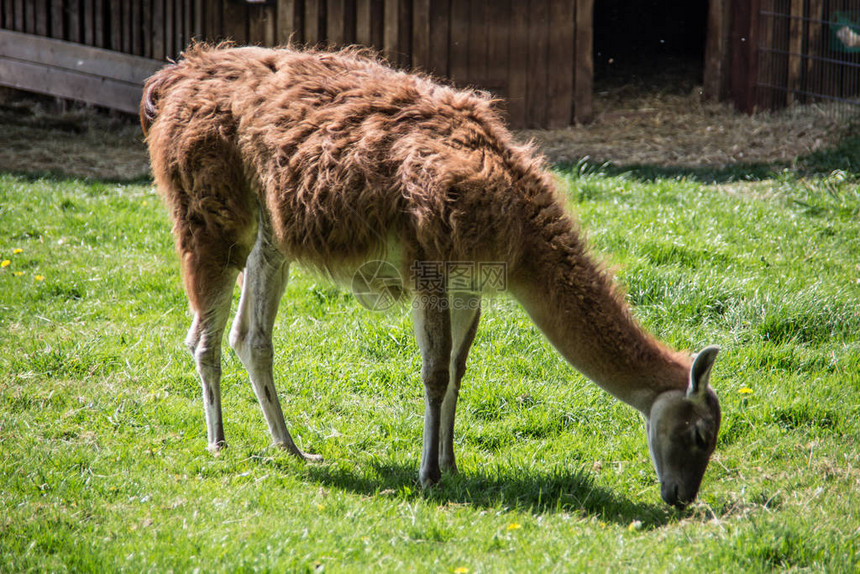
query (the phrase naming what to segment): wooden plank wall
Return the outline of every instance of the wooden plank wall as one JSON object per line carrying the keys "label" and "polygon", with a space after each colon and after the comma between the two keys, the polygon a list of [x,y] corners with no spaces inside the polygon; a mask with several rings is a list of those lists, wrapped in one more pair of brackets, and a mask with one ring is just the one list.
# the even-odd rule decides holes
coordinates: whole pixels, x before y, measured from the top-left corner
{"label": "wooden plank wall", "polygon": [[560,127],[592,119],[592,45],[593,0],[271,0],[263,4],[233,0],[0,0],[0,28],[54,38],[157,60],[175,59],[192,40],[218,41],[229,38],[239,44],[280,45],[288,44],[329,47],[359,44],[377,49],[392,65],[417,69],[451,80],[457,86],[484,89],[505,100],[502,106],[512,127]]}
{"label": "wooden plank wall", "polygon": [[184,46],[194,38],[202,38],[206,29],[204,19],[209,11],[220,8],[221,2],[208,2],[200,0],[0,0],[0,29],[22,32],[153,59],[175,58]]}
{"label": "wooden plank wall", "polygon": [[[373,48],[396,66],[424,71],[452,81],[457,86],[483,88],[504,99],[503,105],[510,124],[515,127],[560,127],[591,120],[593,73],[592,46],[593,0],[278,0],[273,9],[277,23],[275,35],[278,43],[331,47],[359,44]],[[223,30],[222,36],[230,36],[243,42],[269,44],[258,36],[244,35],[242,30]]]}
{"label": "wooden plank wall", "polygon": [[769,0],[731,0],[732,28],[730,36],[731,61],[730,82],[730,96],[738,109],[751,114],[756,107],[758,68],[759,18],[762,1],[766,2]]}
{"label": "wooden plank wall", "polygon": [[725,100],[728,95],[730,83],[730,34],[731,4],[730,0],[710,0],[709,4],[703,74],[703,95],[705,99],[713,101]]}
{"label": "wooden plank wall", "polygon": [[81,101],[134,114],[138,109],[144,80],[162,66],[160,61],[36,35],[0,29],[0,85],[28,91]]}

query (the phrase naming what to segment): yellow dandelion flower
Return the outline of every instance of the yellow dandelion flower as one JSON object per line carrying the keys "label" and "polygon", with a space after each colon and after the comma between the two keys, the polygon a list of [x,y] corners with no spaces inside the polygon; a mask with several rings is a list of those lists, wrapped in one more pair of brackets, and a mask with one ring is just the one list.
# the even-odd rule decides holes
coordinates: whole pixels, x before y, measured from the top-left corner
{"label": "yellow dandelion flower", "polygon": [[34,277],[36,281],[42,281],[46,278],[42,275],[37,275]]}
{"label": "yellow dandelion flower", "polygon": [[13,254],[19,254],[23,252],[23,249],[21,248],[16,248],[13,250]]}
{"label": "yellow dandelion flower", "polygon": [[23,271],[17,271],[13,273],[15,277],[16,276],[22,276],[26,273]]}
{"label": "yellow dandelion flower", "polygon": [[454,568],[453,572],[456,574],[468,574],[469,570],[467,567],[461,567]]}
{"label": "yellow dandelion flower", "polygon": [[522,528],[522,525],[518,523],[513,522],[513,523],[508,524],[506,530],[510,531]]}
{"label": "yellow dandelion flower", "polygon": [[0,268],[4,268],[10,265],[11,265],[11,261],[7,259],[0,262]]}
{"label": "yellow dandelion flower", "polygon": [[741,388],[737,391],[741,394],[752,394],[753,392],[754,391],[750,388],[748,387],[744,387],[742,388]]}

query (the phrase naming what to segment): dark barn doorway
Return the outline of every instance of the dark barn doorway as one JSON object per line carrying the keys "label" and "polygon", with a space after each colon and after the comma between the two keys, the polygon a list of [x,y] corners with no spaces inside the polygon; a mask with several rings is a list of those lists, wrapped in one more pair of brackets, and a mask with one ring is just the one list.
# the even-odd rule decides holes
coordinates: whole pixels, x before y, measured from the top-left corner
{"label": "dark barn doorway", "polygon": [[637,91],[688,93],[695,87],[702,85],[708,9],[708,0],[598,0],[594,8],[594,47],[595,87],[599,98],[601,91],[635,87]]}

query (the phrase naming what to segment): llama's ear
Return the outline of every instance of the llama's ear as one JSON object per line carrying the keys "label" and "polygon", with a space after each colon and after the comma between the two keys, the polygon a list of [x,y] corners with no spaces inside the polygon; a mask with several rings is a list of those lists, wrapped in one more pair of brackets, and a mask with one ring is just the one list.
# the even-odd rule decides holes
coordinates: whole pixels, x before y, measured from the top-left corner
{"label": "llama's ear", "polygon": [[687,393],[688,398],[698,395],[704,391],[708,386],[710,372],[716,357],[720,350],[718,346],[708,346],[699,352],[695,358],[690,371],[689,382]]}

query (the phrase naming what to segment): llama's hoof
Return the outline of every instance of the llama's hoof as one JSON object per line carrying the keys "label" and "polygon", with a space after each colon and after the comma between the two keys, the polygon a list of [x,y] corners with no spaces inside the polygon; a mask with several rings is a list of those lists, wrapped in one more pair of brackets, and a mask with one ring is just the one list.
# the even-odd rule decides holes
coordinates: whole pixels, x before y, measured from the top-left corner
{"label": "llama's hoof", "polygon": [[313,463],[320,463],[324,461],[322,455],[303,452],[301,452],[301,456],[306,462]]}
{"label": "llama's hoof", "polygon": [[217,457],[220,455],[221,451],[227,448],[227,443],[224,441],[217,441],[219,442],[211,443],[208,445],[207,449],[213,456]]}
{"label": "llama's hoof", "polygon": [[323,456],[316,454],[307,453],[298,448],[294,443],[278,443],[276,446],[281,449],[288,451],[291,454],[307,462],[318,463],[323,462]]}
{"label": "llama's hoof", "polygon": [[430,489],[438,486],[441,478],[441,474],[438,470],[434,473],[419,472],[419,482],[423,490],[424,489]]}

